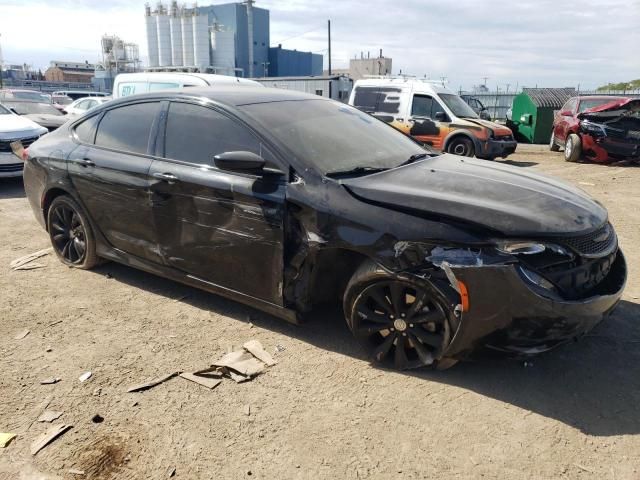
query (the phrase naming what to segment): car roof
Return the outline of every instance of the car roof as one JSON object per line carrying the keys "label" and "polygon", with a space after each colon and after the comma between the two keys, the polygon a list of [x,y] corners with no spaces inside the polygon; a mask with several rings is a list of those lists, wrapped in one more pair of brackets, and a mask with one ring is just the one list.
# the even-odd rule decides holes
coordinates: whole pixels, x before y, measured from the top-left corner
{"label": "car roof", "polygon": [[439,83],[429,80],[419,78],[407,77],[395,77],[391,78],[368,78],[358,80],[354,86],[354,89],[358,87],[385,87],[389,86],[404,87],[411,87],[414,91],[428,93],[455,93],[450,90]]}
{"label": "car roof", "polygon": [[228,106],[235,107],[251,104],[290,101],[298,101],[311,100],[330,101],[329,99],[315,95],[283,89],[232,85],[221,85],[206,87],[190,87],[179,89],[170,89],[144,94],[121,97],[116,101],[110,102],[110,105],[124,103],[133,99],[154,98],[175,99],[184,98],[206,98]]}

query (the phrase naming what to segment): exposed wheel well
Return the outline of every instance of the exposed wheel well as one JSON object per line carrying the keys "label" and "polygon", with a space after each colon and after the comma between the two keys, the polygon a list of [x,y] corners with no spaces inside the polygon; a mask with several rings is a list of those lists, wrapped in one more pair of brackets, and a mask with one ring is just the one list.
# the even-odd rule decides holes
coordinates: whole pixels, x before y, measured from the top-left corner
{"label": "exposed wheel well", "polygon": [[363,262],[369,258],[365,255],[351,250],[337,248],[320,250],[315,259],[315,264],[310,281],[310,291],[309,298],[311,305],[331,303],[341,303],[344,292],[349,281],[354,273]]}
{"label": "exposed wheel well", "polygon": [[60,188],[53,188],[46,192],[46,193],[42,200],[42,208],[45,221],[45,225],[48,230],[47,220],[48,211],[51,204],[55,198],[64,195],[68,195],[68,192]]}
{"label": "exposed wheel well", "polygon": [[474,138],[469,134],[463,131],[459,131],[461,132],[453,133],[446,139],[443,147],[443,151],[446,151],[451,143],[456,140],[460,138],[464,138],[470,140],[472,143],[475,151],[476,146]]}

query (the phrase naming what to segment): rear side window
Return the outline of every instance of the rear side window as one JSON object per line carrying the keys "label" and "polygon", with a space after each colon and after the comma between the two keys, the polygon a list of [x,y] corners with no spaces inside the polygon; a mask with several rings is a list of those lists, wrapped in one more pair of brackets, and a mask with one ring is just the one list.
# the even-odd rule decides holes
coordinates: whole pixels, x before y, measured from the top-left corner
{"label": "rear side window", "polygon": [[412,105],[411,116],[433,118],[433,111],[434,101],[432,97],[424,95],[414,95]]}
{"label": "rear side window", "polygon": [[98,123],[99,115],[94,115],[81,123],[75,127],[75,133],[77,137],[82,143],[93,144],[94,142],[97,123]]}
{"label": "rear side window", "polygon": [[129,105],[109,110],[105,113],[98,127],[95,143],[98,146],[145,155],[153,122],[159,110],[160,103],[156,102]]}
{"label": "rear side window", "polygon": [[371,87],[361,86],[356,88],[354,99],[354,106],[359,109],[368,113],[382,113],[395,114],[400,112],[400,98],[402,91],[400,88],[392,87]]}
{"label": "rear side window", "polygon": [[260,141],[245,127],[228,117],[209,108],[190,104],[176,102],[170,104],[166,125],[165,144],[165,158],[206,165],[213,165],[213,157],[218,154],[233,151],[249,151],[262,156]]}

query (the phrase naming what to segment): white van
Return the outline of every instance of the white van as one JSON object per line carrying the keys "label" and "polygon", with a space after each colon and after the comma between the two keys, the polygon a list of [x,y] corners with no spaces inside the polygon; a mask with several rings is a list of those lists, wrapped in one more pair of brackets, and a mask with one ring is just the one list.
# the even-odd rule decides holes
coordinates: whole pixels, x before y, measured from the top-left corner
{"label": "white van", "polygon": [[234,84],[250,86],[263,86],[259,83],[251,80],[236,77],[213,74],[170,72],[143,72],[139,73],[127,73],[117,75],[114,81],[113,92],[113,99],[136,94],[148,93],[159,90],[198,86],[209,86],[221,84]]}
{"label": "white van", "polygon": [[479,118],[472,108],[456,94],[443,86],[431,81],[408,77],[383,77],[362,79],[357,81],[351,93],[349,104],[378,118],[420,141],[442,151],[465,156],[474,156],[485,159],[505,158],[516,150],[517,144],[510,129],[502,125]]}

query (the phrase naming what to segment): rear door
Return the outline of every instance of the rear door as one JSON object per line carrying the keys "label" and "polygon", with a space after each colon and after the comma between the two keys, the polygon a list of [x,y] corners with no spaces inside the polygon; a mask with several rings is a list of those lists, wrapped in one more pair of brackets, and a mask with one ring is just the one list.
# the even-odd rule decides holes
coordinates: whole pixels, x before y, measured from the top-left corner
{"label": "rear door", "polygon": [[282,177],[252,175],[219,170],[214,166],[213,157],[218,154],[231,151],[249,151],[260,155],[275,166],[275,159],[256,135],[242,123],[222,112],[202,105],[177,101],[170,103],[158,144],[158,158],[153,162],[150,174],[157,178],[152,187],[152,210],[162,255],[167,264],[201,281],[243,293],[282,306],[283,238],[285,199],[285,184]]}
{"label": "rear door", "polygon": [[111,109],[87,119],[74,128],[74,135],[80,144],[71,154],[68,163],[69,175],[85,208],[96,225],[111,245],[125,252],[156,262],[161,262],[158,250],[148,193],[152,183],[149,171],[153,158],[148,154],[156,147],[149,140],[156,137],[152,133],[156,129],[161,105],[158,101],[134,103]]}
{"label": "rear door", "polygon": [[558,113],[558,116],[554,128],[555,139],[558,144],[564,145],[573,125],[575,124],[575,111],[577,110],[578,98],[573,98],[568,100]]}

